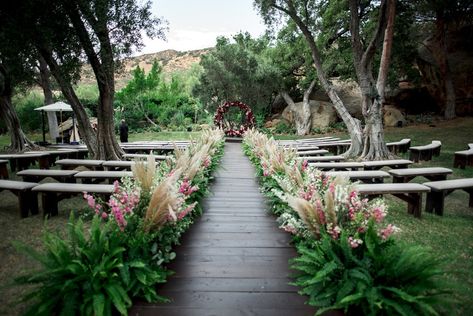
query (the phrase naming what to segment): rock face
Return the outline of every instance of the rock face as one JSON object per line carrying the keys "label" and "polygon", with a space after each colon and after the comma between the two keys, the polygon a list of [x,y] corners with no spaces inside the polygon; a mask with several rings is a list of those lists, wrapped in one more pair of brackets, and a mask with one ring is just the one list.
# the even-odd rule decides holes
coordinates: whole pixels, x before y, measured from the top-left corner
{"label": "rock face", "polygon": [[383,116],[384,126],[391,127],[401,127],[406,126],[407,122],[403,114],[396,107],[388,105],[386,105],[383,110],[384,110]]}
{"label": "rock face", "polygon": [[[337,78],[332,78],[331,81],[334,88],[341,99],[347,108],[348,112],[353,116],[358,118],[362,118],[361,105],[361,93],[360,89],[358,85],[355,81],[351,80],[343,81]],[[311,99],[323,101],[330,102],[329,98],[323,90],[317,90],[311,95]]]}
{"label": "rock face", "polygon": [[[331,103],[327,102],[321,101],[310,100],[310,104],[312,123],[312,128],[323,128],[327,127],[331,124],[336,122],[338,118],[337,114]],[[299,111],[302,106],[302,102],[295,103],[296,107],[295,109],[291,109],[288,105],[284,110],[281,115],[283,119],[292,124],[294,123],[294,118],[296,114],[294,111]]]}

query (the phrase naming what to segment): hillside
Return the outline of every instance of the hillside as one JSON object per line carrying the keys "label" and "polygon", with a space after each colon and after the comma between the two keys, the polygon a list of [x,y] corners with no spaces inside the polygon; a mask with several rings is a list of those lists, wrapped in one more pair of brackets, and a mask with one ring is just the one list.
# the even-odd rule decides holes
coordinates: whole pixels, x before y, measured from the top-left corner
{"label": "hillside", "polygon": [[[213,48],[206,48],[208,49],[195,50],[182,52],[174,50],[167,50],[154,53],[131,57],[125,59],[121,68],[117,70],[115,78],[116,78],[116,86],[117,90],[123,87],[132,77],[131,73],[134,68],[139,65],[142,69],[143,67],[147,73],[151,68],[154,60],[161,62],[164,74],[169,74],[178,71],[186,70],[190,68],[192,64],[199,63],[201,56],[211,50]],[[85,64],[82,70],[80,84],[95,84],[95,78],[92,70],[89,64]]]}

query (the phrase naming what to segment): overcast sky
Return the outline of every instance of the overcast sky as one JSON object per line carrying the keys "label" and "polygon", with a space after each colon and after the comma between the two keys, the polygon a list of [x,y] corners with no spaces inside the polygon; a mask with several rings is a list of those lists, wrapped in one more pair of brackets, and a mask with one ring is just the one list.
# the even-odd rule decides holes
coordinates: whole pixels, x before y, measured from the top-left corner
{"label": "overcast sky", "polygon": [[217,36],[230,36],[242,31],[248,31],[252,36],[256,37],[261,35],[265,32],[265,27],[260,17],[254,9],[252,0],[152,0],[153,4],[153,12],[155,16],[162,17],[169,22],[169,31],[167,34],[167,41],[157,40],[145,39],[145,48],[137,54],[150,53],[170,49],[182,51],[205,48],[215,46]]}

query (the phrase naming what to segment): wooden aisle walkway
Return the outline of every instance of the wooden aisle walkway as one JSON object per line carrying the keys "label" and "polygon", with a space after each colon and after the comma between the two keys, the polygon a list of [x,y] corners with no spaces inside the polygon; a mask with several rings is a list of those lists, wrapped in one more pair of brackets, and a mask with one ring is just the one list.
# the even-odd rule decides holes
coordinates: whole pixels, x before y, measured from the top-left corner
{"label": "wooden aisle walkway", "polygon": [[195,316],[212,315],[220,316],[251,315],[285,316],[290,315],[313,315],[315,310],[303,304],[305,299],[296,293],[296,288],[290,286],[288,260],[296,254],[289,242],[290,236],[278,229],[275,218],[269,215],[262,195],[259,190],[255,177],[255,170],[242,151],[241,144],[235,143],[226,143],[224,157],[211,189],[212,195],[205,200],[203,216],[191,227],[182,240],[181,246],[176,249],[177,257],[170,268],[176,272],[158,291],[169,298],[173,301],[168,304],[154,304],[138,303],[130,310],[130,315]]}

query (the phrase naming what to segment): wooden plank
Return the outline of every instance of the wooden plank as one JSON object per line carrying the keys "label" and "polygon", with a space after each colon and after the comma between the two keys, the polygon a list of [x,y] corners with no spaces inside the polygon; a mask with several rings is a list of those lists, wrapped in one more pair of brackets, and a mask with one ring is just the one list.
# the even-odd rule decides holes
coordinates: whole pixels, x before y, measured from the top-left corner
{"label": "wooden plank", "polygon": [[166,304],[150,304],[136,301],[129,315],[230,315],[314,315],[315,309],[304,304],[307,298],[299,295],[296,287],[290,285],[292,272],[288,261],[296,256],[296,252],[291,243],[291,236],[278,228],[276,217],[271,215],[255,178],[255,171],[247,158],[243,154],[239,143],[226,143],[222,166],[217,173],[210,189],[212,193],[203,203],[204,213],[184,235],[179,246],[175,250],[177,257],[168,267],[175,272],[166,283],[158,286],[157,290],[160,295],[168,296],[173,302]]}

